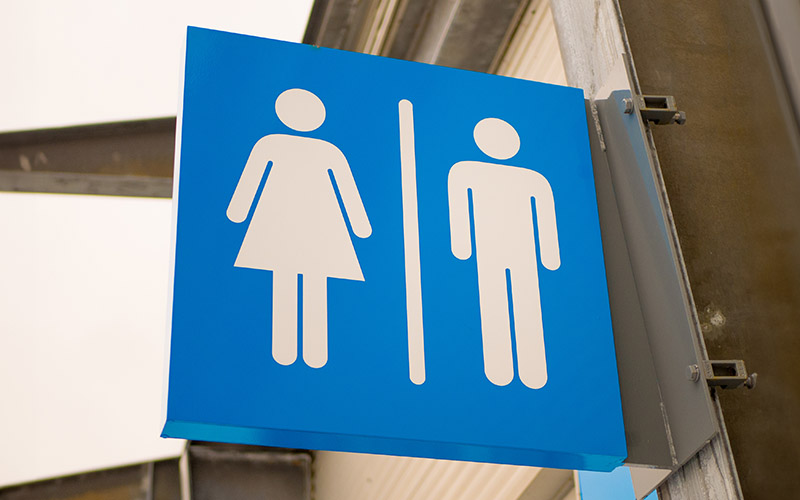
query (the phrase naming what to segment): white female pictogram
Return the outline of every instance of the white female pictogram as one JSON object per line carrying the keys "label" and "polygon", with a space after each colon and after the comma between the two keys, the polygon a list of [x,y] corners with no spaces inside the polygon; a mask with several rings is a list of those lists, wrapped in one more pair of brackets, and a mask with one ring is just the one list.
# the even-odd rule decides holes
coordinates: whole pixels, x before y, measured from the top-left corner
{"label": "white female pictogram", "polygon": [[[356,236],[365,238],[371,235],[371,226],[348,163],[343,153],[334,145],[323,140],[299,135],[271,134],[260,139],[253,148],[228,207],[227,217],[238,224],[246,220],[269,162],[271,167],[234,265],[238,267],[273,271],[272,352],[274,359],[282,365],[289,365],[297,359],[298,336],[297,332],[298,276],[303,275],[302,311],[303,359],[310,367],[320,368],[326,364],[328,356],[327,311],[327,278],[334,278],[365,281],[334,188],[334,182],[338,188],[344,209]],[[276,100],[276,113],[282,123],[294,131],[309,132],[317,129],[325,121],[325,107],[316,95],[306,90],[296,88],[283,91]]]}
{"label": "white female pictogram", "polygon": [[[507,271],[509,274],[519,376],[524,385],[534,389],[544,387],[547,375],[537,263],[534,223],[538,230],[538,241],[543,266],[551,271],[560,268],[560,259],[553,194],[549,182],[539,173],[526,168],[478,161],[461,161],[451,167],[448,182],[452,254],[465,261],[472,255],[468,190],[472,193],[475,247],[479,288],[479,296],[485,372],[490,382],[501,386],[509,384],[514,378]],[[474,130],[474,141],[486,155],[497,160],[507,160],[516,155],[520,146],[520,139],[515,129],[505,121],[495,118],[486,118],[478,123]],[[532,197],[535,201],[536,220],[534,222],[531,204]]]}

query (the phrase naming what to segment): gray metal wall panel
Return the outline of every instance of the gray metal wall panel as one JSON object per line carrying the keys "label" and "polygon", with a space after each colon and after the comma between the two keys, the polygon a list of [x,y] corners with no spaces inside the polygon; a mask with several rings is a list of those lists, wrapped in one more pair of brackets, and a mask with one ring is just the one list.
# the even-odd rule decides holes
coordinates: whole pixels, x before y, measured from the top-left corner
{"label": "gray metal wall panel", "polygon": [[647,93],[675,95],[679,107],[687,113],[687,124],[681,127],[656,127],[652,130],[695,298],[709,355],[717,359],[744,359],[749,370],[759,372],[759,384],[754,390],[720,391],[719,397],[746,499],[795,498],[800,487],[800,427],[794,424],[800,416],[800,338],[797,333],[800,315],[800,158],[796,152],[797,131],[784,116],[790,105],[772,68],[776,55],[762,33],[764,22],[758,2],[741,0],[721,2],[619,0],[642,89]]}

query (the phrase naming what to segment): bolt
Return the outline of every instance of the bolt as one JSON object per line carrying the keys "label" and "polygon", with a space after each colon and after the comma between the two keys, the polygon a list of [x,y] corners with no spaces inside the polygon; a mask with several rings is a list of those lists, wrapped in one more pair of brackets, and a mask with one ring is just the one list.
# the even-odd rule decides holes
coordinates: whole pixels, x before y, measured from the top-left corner
{"label": "bolt", "polygon": [[629,114],[633,113],[634,107],[633,100],[630,98],[624,98],[622,102],[623,102],[624,106],[624,112],[625,114]]}
{"label": "bolt", "polygon": [[686,121],[686,117],[685,112],[681,111],[677,111],[673,116],[673,119],[676,124],[683,125]]}
{"label": "bolt", "polygon": [[695,382],[699,381],[700,377],[700,372],[699,367],[696,363],[687,367],[686,375],[688,380]]}
{"label": "bolt", "polygon": [[749,375],[743,385],[749,389],[752,389],[756,386],[758,373],[753,373]]}

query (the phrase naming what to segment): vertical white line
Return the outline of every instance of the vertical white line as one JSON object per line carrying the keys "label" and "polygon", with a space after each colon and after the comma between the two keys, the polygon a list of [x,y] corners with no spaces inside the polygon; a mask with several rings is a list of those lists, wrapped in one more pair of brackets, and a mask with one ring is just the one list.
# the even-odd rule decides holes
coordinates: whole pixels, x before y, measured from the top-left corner
{"label": "vertical white line", "polygon": [[416,176],[416,168],[412,103],[405,99],[398,102],[399,116],[402,196],[405,267],[409,366],[409,375],[412,382],[419,385],[425,382],[424,338],[423,331],[419,239]]}
{"label": "vertical white line", "polygon": [[189,458],[190,445],[188,440],[185,445],[182,453],[179,459],[179,488],[181,500],[191,500],[192,496],[191,489],[191,474]]}

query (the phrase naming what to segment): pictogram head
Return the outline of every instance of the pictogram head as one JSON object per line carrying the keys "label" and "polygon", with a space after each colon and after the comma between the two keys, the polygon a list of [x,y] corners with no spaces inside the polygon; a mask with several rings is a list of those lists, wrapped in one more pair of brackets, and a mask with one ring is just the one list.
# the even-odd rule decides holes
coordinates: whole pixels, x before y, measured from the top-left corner
{"label": "pictogram head", "polygon": [[479,148],[487,155],[495,159],[502,160],[510,159],[519,151],[520,145],[520,138],[513,126],[503,120],[496,118],[486,118],[477,123],[474,129],[474,139]]}
{"label": "pictogram head", "polygon": [[277,115],[281,122],[291,129],[302,132],[307,132],[315,130],[324,122],[326,114],[325,108],[321,100],[313,93],[303,89],[296,88],[283,91],[276,100],[275,106]]}

